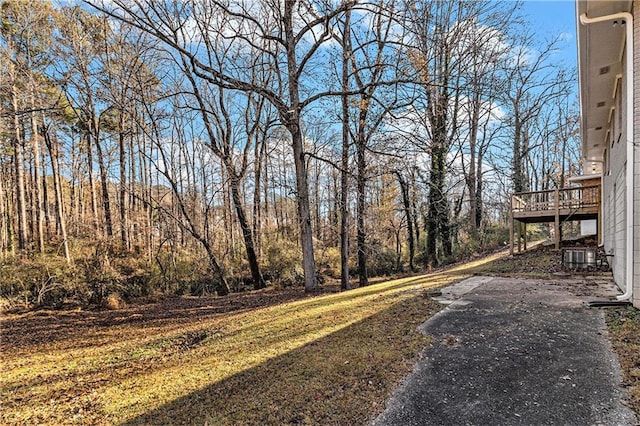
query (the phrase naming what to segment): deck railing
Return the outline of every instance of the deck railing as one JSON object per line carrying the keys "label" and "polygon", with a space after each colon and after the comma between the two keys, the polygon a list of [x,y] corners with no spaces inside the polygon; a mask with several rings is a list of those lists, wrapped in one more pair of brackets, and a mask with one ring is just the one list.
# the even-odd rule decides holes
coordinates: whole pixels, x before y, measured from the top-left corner
{"label": "deck railing", "polygon": [[585,186],[521,193],[513,194],[511,201],[512,212],[548,212],[565,209],[578,209],[588,207],[597,207],[600,203],[600,185],[594,185],[590,186]]}
{"label": "deck railing", "polygon": [[[597,217],[600,209],[601,193],[600,185],[583,186],[513,194],[511,200],[510,251],[514,254],[514,245],[517,239],[518,252],[520,252],[522,240],[526,251],[527,242],[526,237],[526,222],[554,222],[555,245],[556,249],[560,249],[561,229],[561,222],[572,218],[590,218]],[[598,220],[598,235],[600,235],[601,220]]]}

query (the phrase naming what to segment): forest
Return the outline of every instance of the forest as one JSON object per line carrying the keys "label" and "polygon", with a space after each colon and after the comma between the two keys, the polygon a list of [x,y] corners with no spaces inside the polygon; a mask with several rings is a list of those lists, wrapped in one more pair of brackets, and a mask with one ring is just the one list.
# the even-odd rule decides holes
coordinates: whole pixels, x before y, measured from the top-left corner
{"label": "forest", "polygon": [[521,3],[488,1],[326,0],[88,0],[84,2],[1,0],[0,41],[0,308],[104,304],[156,295],[222,295],[250,289],[297,286],[313,293],[332,281],[344,290],[368,285],[371,277],[431,269],[504,246],[508,240],[509,197],[512,193],[564,187],[568,178],[581,173],[576,73],[557,52],[569,41],[564,34],[541,34],[526,21]]}

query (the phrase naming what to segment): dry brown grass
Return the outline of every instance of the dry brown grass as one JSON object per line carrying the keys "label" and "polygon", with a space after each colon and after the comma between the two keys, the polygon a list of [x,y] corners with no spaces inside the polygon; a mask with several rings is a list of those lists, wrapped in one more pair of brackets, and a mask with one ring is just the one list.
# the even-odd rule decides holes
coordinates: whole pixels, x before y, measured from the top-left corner
{"label": "dry brown grass", "polygon": [[1,316],[0,424],[107,424],[130,423],[159,424],[363,424],[381,410],[391,391],[410,370],[428,339],[416,330],[417,326],[442,308],[424,296],[426,289],[445,285],[469,276],[468,270],[494,257],[433,274],[390,281],[346,292],[310,297],[297,290],[255,292],[223,298],[186,298],[139,306],[129,306],[116,311],[42,311]]}
{"label": "dry brown grass", "polygon": [[630,307],[625,309],[612,309],[608,310],[606,315],[609,334],[614,350],[617,354],[623,371],[623,376],[624,384],[627,388],[629,392],[629,405],[640,416],[640,311],[634,308]]}
{"label": "dry brown grass", "polygon": [[122,298],[116,293],[111,293],[103,300],[103,308],[110,310],[116,310],[123,309],[126,305]]}

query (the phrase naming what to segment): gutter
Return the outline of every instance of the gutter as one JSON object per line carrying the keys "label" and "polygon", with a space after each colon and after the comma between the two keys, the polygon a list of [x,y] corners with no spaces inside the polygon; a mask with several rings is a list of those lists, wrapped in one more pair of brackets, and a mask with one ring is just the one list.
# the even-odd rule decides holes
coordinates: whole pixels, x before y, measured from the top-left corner
{"label": "gutter", "polygon": [[625,42],[626,66],[626,113],[626,197],[627,201],[626,218],[626,272],[625,277],[626,285],[626,289],[624,294],[617,296],[617,300],[624,300],[631,299],[633,295],[633,280],[634,266],[633,262],[634,252],[634,217],[633,213],[634,197],[633,187],[634,173],[634,125],[633,121],[634,111],[633,107],[634,99],[634,78],[633,74],[634,70],[633,64],[634,60],[633,51],[633,14],[626,12],[613,14],[592,18],[587,17],[586,13],[580,14],[580,23],[585,26],[589,24],[620,19],[625,20],[625,29],[626,33]]}

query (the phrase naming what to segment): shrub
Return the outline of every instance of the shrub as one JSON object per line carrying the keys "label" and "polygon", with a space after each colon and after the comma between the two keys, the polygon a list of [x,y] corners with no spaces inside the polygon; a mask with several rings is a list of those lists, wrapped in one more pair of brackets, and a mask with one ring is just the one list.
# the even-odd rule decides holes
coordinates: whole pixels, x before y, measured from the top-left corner
{"label": "shrub", "polygon": [[341,271],[341,264],[340,249],[337,247],[326,247],[319,250],[316,263],[317,267],[320,272],[320,275],[327,276],[331,278],[339,278]]}
{"label": "shrub", "polygon": [[396,252],[381,245],[371,244],[370,247],[379,247],[379,249],[375,249],[370,251],[367,264],[369,276],[375,276],[390,275],[399,271],[397,270],[396,257]]}
{"label": "shrub", "polygon": [[302,256],[297,243],[284,238],[266,242],[266,246],[263,256],[263,274],[266,280],[270,281],[276,285],[286,286],[303,285],[304,272],[302,266]]}
{"label": "shrub", "polygon": [[[508,226],[495,224],[487,227],[487,228],[482,235],[481,239],[482,243],[482,248],[485,250],[489,250],[496,249],[501,247],[505,247],[508,245],[510,238],[510,234]],[[531,225],[528,229],[528,233],[533,231]],[[532,237],[536,237],[534,236],[541,230],[537,229],[536,234],[531,234]]]}
{"label": "shrub", "polygon": [[67,264],[56,256],[44,255],[34,259],[18,256],[5,260],[0,268],[0,297],[3,301],[2,305],[7,309],[22,307],[59,307],[65,304],[82,304],[86,301],[87,293],[81,282],[79,271],[75,266]]}
{"label": "shrub", "polygon": [[39,255],[33,258],[18,256],[5,259],[0,267],[0,297],[2,309],[45,307],[57,308],[66,305],[94,305],[106,307],[112,305],[107,299],[117,297],[121,300],[150,295],[157,291],[161,282],[157,267],[149,264],[145,259],[123,253],[113,253],[104,245],[96,244],[92,246],[85,246],[82,251],[75,252],[77,256],[72,264],[67,264],[64,259],[54,254]]}
{"label": "shrub", "polygon": [[111,293],[103,300],[102,307],[109,310],[115,310],[122,309],[126,305],[122,298],[116,293]]}

